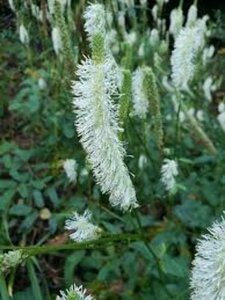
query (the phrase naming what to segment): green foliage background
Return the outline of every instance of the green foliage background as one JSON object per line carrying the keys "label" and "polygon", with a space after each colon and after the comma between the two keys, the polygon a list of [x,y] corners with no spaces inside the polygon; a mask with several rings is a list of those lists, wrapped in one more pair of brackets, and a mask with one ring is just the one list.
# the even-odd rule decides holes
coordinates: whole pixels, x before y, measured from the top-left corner
{"label": "green foliage background", "polygon": [[[126,159],[130,170],[135,176],[133,180],[141,208],[134,212],[124,214],[110,207],[107,196],[102,195],[93,178],[74,128],[74,116],[71,103],[71,94],[64,62],[54,55],[50,35],[50,27],[37,22],[28,14],[24,13],[31,40],[30,47],[26,47],[19,42],[15,17],[12,12],[0,34],[0,94],[1,99],[0,116],[0,242],[0,246],[63,245],[69,241],[64,229],[64,221],[75,210],[81,213],[87,206],[92,210],[95,221],[108,234],[139,234],[140,238],[134,241],[130,238],[93,244],[90,249],[56,251],[36,256],[31,261],[34,273],[41,288],[43,300],[54,299],[59,290],[68,287],[74,282],[82,284],[98,299],[146,299],[150,300],[189,299],[189,280],[191,264],[197,239],[225,208],[225,135],[216,120],[216,102],[206,104],[199,89],[202,82],[201,74],[197,74],[193,86],[193,96],[185,95],[187,103],[205,111],[203,127],[216,145],[218,152],[216,156],[210,156],[186,124],[180,126],[178,136],[176,130],[176,118],[171,105],[171,95],[162,88],[160,77],[168,72],[169,52],[160,54],[160,66],[155,70],[160,96],[165,132],[165,145],[178,158],[179,170],[177,193],[169,197],[160,181],[160,171],[161,163],[152,131],[151,116],[143,123],[130,118],[127,123],[125,133],[126,147],[129,155]],[[26,263],[6,276],[7,282],[13,291],[13,299],[18,300],[33,299],[35,289],[31,288],[34,278]],[[71,33],[75,62],[89,52],[83,28],[82,12],[85,6],[84,1],[74,1],[73,8],[76,31]],[[68,158],[74,158],[78,163],[78,182],[74,184],[69,183],[62,169],[62,161]],[[152,65],[152,49],[146,49],[145,59],[140,60],[137,55],[138,43],[132,47],[131,72],[140,64]],[[206,71],[217,78],[224,66],[224,54],[216,54]],[[224,27],[212,24],[214,37],[218,43],[221,51],[224,40]],[[127,57],[126,46],[121,39],[120,44],[120,54],[115,58],[118,63],[123,63]],[[148,158],[144,168],[139,169],[138,162],[141,153]],[[42,77],[48,86],[42,91],[37,83]],[[166,119],[166,114],[172,114],[172,122]],[[71,79],[75,71],[71,70]]]}

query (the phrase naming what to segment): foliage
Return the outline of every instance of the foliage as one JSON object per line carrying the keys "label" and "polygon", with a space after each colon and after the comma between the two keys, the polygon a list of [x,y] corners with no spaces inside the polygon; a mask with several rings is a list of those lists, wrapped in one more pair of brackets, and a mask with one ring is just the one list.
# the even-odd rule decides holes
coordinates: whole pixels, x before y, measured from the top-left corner
{"label": "foliage", "polygon": [[[46,19],[45,13],[41,22],[17,0],[16,11],[10,13],[12,27],[6,27],[0,34],[0,73],[2,77],[0,84],[1,93],[0,176],[0,250],[13,249],[16,245],[27,250],[31,257],[10,273],[0,277],[0,287],[7,285],[15,300],[36,299],[54,300],[60,289],[67,288],[75,282],[83,284],[96,299],[149,300],[189,299],[189,278],[195,243],[199,236],[225,208],[225,134],[217,119],[219,103],[224,102],[223,79],[220,73],[221,62],[224,66],[224,50],[222,46],[204,65],[201,52],[196,63],[198,67],[194,79],[182,96],[188,109],[194,109],[196,118],[199,111],[203,111],[204,118],[199,122],[216,147],[217,155],[209,153],[203,142],[190,127],[188,121],[179,119],[180,108],[176,109],[173,100],[175,92],[171,84],[166,89],[163,78],[169,78],[171,68],[169,61],[174,38],[160,28],[158,41],[151,45],[148,28],[157,28],[157,21],[150,15],[152,6],[135,5],[127,6],[124,1],[105,1],[106,8],[112,12],[112,24],[107,24],[110,34],[110,26],[116,30],[117,36],[109,41],[115,60],[128,74],[140,66],[149,66],[153,69],[159,94],[164,134],[164,153],[159,153],[152,114],[149,111],[145,120],[132,115],[133,105],[131,100],[123,113],[123,143],[127,151],[126,162],[133,177],[133,181],[140,207],[131,212],[124,213],[111,207],[108,202],[108,196],[102,194],[92,175],[91,169],[74,128],[74,116],[71,98],[70,79],[75,79],[74,71],[63,52],[56,57],[51,40],[52,19]],[[97,241],[81,244],[80,248],[65,248],[69,244],[69,234],[64,232],[65,221],[76,210],[80,215],[87,207],[91,210],[95,221],[103,230],[105,235]],[[90,52],[83,28],[82,12],[86,5],[85,1],[72,1],[72,8],[65,11],[64,15],[72,46],[72,53],[75,64]],[[179,172],[174,195],[166,191],[160,178],[162,156],[177,160]],[[63,161],[73,158],[77,163],[77,182],[69,182],[63,169]],[[203,90],[203,84],[210,75],[216,85],[211,101],[207,100]],[[22,20],[29,32],[30,44],[25,46],[19,41],[18,28]],[[216,33],[215,25],[210,23],[211,37],[225,32],[221,25]],[[158,15],[158,19],[169,18],[165,6]],[[123,12],[125,16],[125,29],[118,21]],[[37,5],[45,3],[47,8],[47,1],[37,1]],[[134,41],[130,41],[132,33],[136,34]],[[121,238],[109,238],[121,234]],[[46,247],[42,254],[40,246]]]}

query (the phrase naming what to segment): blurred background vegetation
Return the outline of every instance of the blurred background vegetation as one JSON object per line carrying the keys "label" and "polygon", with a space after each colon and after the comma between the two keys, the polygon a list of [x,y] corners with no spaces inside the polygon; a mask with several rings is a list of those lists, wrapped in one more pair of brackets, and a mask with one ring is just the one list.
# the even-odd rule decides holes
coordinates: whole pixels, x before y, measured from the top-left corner
{"label": "blurred background vegetation", "polygon": [[[30,45],[25,47],[19,40],[17,19],[8,6],[8,2],[0,0],[0,8],[0,142],[0,246],[59,245],[67,243],[69,239],[64,229],[64,221],[74,210],[81,212],[88,206],[92,211],[96,222],[108,233],[130,233],[140,231],[139,224],[148,236],[147,244],[151,247],[152,253],[143,241],[121,241],[117,243],[103,244],[101,249],[63,251],[37,256],[32,262],[45,300],[54,299],[60,289],[67,287],[75,281],[85,285],[97,299],[115,299],[182,300],[189,299],[189,279],[191,263],[197,238],[225,208],[225,143],[224,132],[216,122],[217,107],[224,97],[224,79],[213,95],[212,102],[205,104],[200,89],[203,79],[196,78],[193,88],[194,95],[187,100],[198,109],[203,109],[206,115],[203,125],[215,143],[218,150],[218,156],[209,155],[203,148],[200,141],[188,129],[186,125],[182,126],[178,140],[174,141],[175,131],[174,122],[169,122],[165,117],[164,124],[166,131],[166,147],[176,152],[179,159],[179,167],[178,192],[173,196],[167,196],[160,181],[160,165],[154,139],[148,137],[146,142],[141,122],[129,122],[126,130],[127,152],[135,158],[126,157],[131,172],[135,174],[134,183],[140,204],[136,219],[133,213],[124,214],[108,206],[108,197],[103,195],[94,181],[74,128],[74,117],[71,104],[71,95],[63,60],[55,55],[52,45],[50,23],[40,23],[21,7],[21,14],[29,29]],[[216,47],[216,53],[208,65],[204,78],[210,74],[218,79],[224,71],[225,63],[225,1],[202,1],[198,1],[199,15],[209,14],[211,18],[209,43]],[[75,27],[70,30],[75,63],[79,62],[83,54],[88,54],[89,50],[83,28],[83,13],[87,1],[72,1],[73,23]],[[13,299],[19,300],[33,299],[32,278],[25,263],[6,277],[13,292]],[[75,159],[78,164],[76,185],[69,182],[62,168],[63,161],[69,158]],[[171,97],[161,85],[161,70],[156,70],[164,115],[173,113],[169,102]],[[137,58],[138,38],[133,47],[131,71],[135,69],[142,59]],[[179,2],[171,0],[162,12],[168,22],[171,9],[178,6]],[[115,58],[120,64],[127,51],[120,40],[121,50]],[[172,45],[167,53],[162,54],[161,66],[167,62]],[[141,154],[147,156],[147,163],[140,168],[139,159]],[[146,19],[149,27],[153,26],[150,12]],[[184,12],[193,2],[184,0]],[[151,50],[146,49],[146,58],[151,57]],[[148,9],[152,8],[154,1],[148,1]],[[112,1],[105,1],[106,7],[111,7]],[[127,19],[127,31],[133,28]],[[35,2],[41,6],[45,1]],[[142,27],[139,38],[142,39]],[[148,65],[153,64],[149,58]],[[146,131],[151,129],[147,124]]]}

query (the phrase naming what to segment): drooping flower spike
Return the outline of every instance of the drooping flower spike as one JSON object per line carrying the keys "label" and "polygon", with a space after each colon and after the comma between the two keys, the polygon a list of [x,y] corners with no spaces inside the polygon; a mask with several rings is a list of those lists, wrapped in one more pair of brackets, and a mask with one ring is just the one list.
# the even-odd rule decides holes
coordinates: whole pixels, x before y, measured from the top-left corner
{"label": "drooping flower spike", "polygon": [[114,61],[105,46],[105,32],[103,27],[105,14],[103,5],[98,4],[91,4],[87,9],[85,15],[86,20],[85,27],[91,42],[92,54],[92,59],[86,58],[78,67],[76,74],[80,80],[73,83],[72,91],[74,95],[73,103],[75,109],[76,119],[75,123],[80,140],[84,148],[88,155],[96,181],[100,185],[102,192],[110,194],[109,200],[112,206],[117,206],[123,210],[127,210],[138,206],[136,198],[136,194],[130,178],[129,172],[123,161],[125,153],[123,146],[119,139],[118,134],[120,130],[118,123],[118,109],[113,100],[113,98],[119,97],[118,90],[118,79],[117,68]]}

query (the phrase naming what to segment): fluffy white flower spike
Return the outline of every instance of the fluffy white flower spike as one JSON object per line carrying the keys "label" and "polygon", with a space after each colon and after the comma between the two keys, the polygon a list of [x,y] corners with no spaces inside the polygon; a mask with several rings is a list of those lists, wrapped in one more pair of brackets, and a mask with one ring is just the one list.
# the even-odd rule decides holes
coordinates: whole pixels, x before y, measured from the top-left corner
{"label": "fluffy white flower spike", "polygon": [[168,159],[164,159],[163,164],[161,170],[161,180],[164,185],[166,190],[172,193],[175,187],[176,183],[175,177],[178,175],[178,169],[177,162],[173,160]]}
{"label": "fluffy white flower spike", "polygon": [[204,43],[205,28],[204,28],[202,20],[199,20],[195,26],[190,27],[186,27],[183,29],[181,31],[175,42],[175,47],[172,53],[171,59],[172,71],[172,79],[174,84],[176,88],[181,89],[185,89],[188,83],[192,78],[194,76],[195,66],[194,62],[197,54],[199,50],[203,47]]}
{"label": "fluffy white flower spike", "polygon": [[64,292],[65,291],[60,291],[60,295],[56,297],[56,300],[94,300],[94,299],[91,295],[87,295],[86,289],[83,288],[83,286],[78,286],[75,284],[68,289]]}
{"label": "fluffy white flower spike", "polygon": [[198,12],[197,7],[194,3],[193,5],[191,5],[188,11],[187,21],[186,23],[186,27],[189,27],[194,25],[197,19]]}
{"label": "fluffy white flower spike", "polygon": [[175,9],[174,8],[171,12],[170,17],[170,24],[169,31],[174,37],[175,39],[178,36],[183,25],[183,19],[184,21],[183,13],[182,9],[180,7]]}
{"label": "fluffy white flower spike", "polygon": [[80,242],[89,241],[97,239],[100,235],[102,231],[99,227],[94,225],[90,222],[92,217],[91,211],[87,210],[86,210],[83,215],[80,215],[76,212],[74,212],[72,217],[70,219],[66,220],[65,227],[67,230],[71,231],[70,238],[76,242]]}
{"label": "fluffy white flower spike", "polygon": [[104,37],[105,33],[105,24],[106,16],[105,11],[102,5],[100,4],[90,4],[85,11],[84,16],[85,20],[85,24],[84,27],[86,32],[87,32],[90,42],[95,35],[96,34],[101,33]]}
{"label": "fluffy white flower spike", "polygon": [[15,7],[14,2],[13,0],[8,0],[9,5],[12,11],[15,11]]}
{"label": "fluffy white flower spike", "polygon": [[133,98],[132,96],[134,107],[134,115],[135,115],[141,118],[145,118],[148,111],[149,104],[148,100],[144,91],[143,83],[144,79],[144,74],[142,69],[140,68],[139,68],[133,73],[132,82],[132,90]]}
{"label": "fluffy white flower spike", "polygon": [[61,50],[62,50],[62,42],[60,34],[60,31],[58,27],[54,27],[52,30],[52,41],[54,50],[57,56],[59,55]]}
{"label": "fluffy white flower spike", "polygon": [[70,182],[76,182],[77,178],[77,171],[76,173],[77,164],[75,160],[73,159],[66,159],[63,163],[63,167],[66,174]]}
{"label": "fluffy white flower spike", "polygon": [[28,45],[29,43],[29,35],[27,30],[23,24],[21,24],[19,28],[19,35],[21,43],[25,44],[23,45]]}
{"label": "fluffy white flower spike", "polygon": [[225,220],[223,216],[220,222],[216,222],[208,229],[209,233],[202,236],[197,245],[195,258],[193,262],[193,266],[191,280],[191,287],[192,291],[191,300],[204,300],[208,299],[213,300],[225,300]]}
{"label": "fluffy white flower spike", "polygon": [[112,205],[120,207],[124,211],[138,206],[136,198],[136,194],[130,178],[128,170],[123,161],[125,152],[121,143],[118,137],[118,133],[120,129],[118,125],[118,109],[115,105],[112,98],[118,96],[118,75],[114,60],[106,53],[104,29],[100,26],[105,23],[98,18],[105,16],[103,5],[95,4],[91,4],[85,13],[86,23],[85,27],[92,41],[93,59],[85,59],[78,67],[76,74],[79,78],[79,81],[74,81],[72,89],[74,96],[73,102],[76,115],[76,127],[83,147],[87,153],[97,182],[101,187],[102,192],[111,194],[109,200]]}

